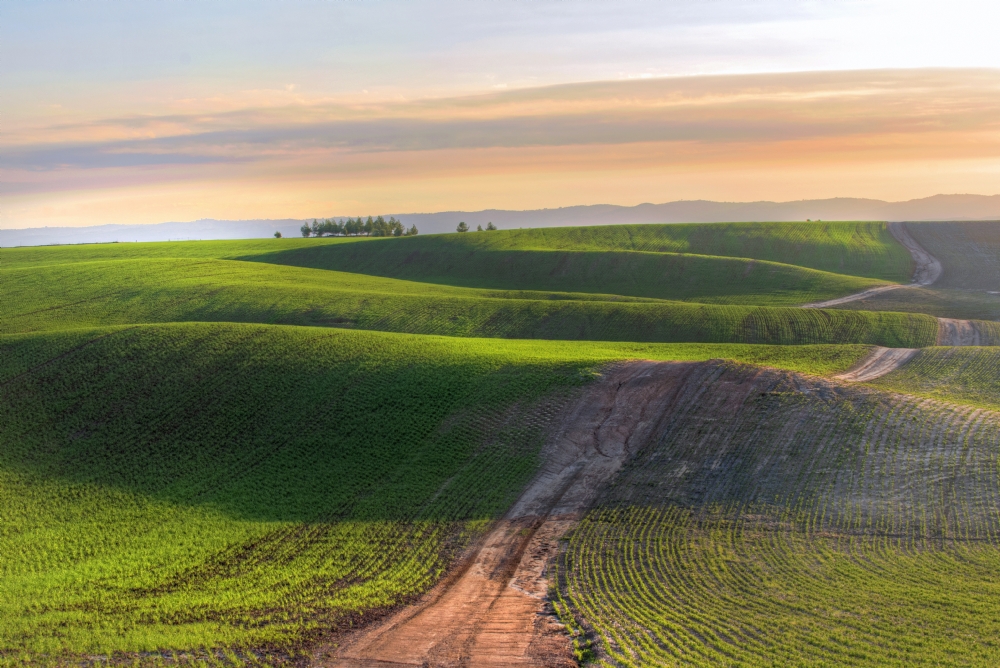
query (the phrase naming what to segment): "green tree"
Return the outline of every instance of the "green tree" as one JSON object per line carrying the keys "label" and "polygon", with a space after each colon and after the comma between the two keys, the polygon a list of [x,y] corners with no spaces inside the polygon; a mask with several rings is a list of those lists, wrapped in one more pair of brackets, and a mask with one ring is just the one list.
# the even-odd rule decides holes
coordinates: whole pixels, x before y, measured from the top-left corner
{"label": "green tree", "polygon": [[304,223],[300,229],[301,233],[303,237],[309,237],[311,234],[311,230],[308,224]]}
{"label": "green tree", "polygon": [[467,224],[463,221],[458,224],[457,228],[457,232],[461,233],[468,232],[469,228]]}
{"label": "green tree", "polygon": [[482,233],[483,229],[480,223],[478,226],[477,224],[477,231]]}
{"label": "green tree", "polygon": [[280,231],[276,231],[274,232],[274,236],[277,240],[278,239],[282,238],[282,234]]}
{"label": "green tree", "polygon": [[413,224],[404,234],[407,236],[415,236],[418,234],[418,230],[415,224]]}
{"label": "green tree", "polygon": [[497,229],[495,225],[491,222],[488,222],[488,224],[486,228],[487,231],[492,231]]}

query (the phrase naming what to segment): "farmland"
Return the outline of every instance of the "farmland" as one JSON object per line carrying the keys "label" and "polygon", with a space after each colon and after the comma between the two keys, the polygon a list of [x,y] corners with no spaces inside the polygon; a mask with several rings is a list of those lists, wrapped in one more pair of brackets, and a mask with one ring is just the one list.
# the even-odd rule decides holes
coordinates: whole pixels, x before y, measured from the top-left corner
{"label": "farmland", "polygon": [[761,664],[988,665],[996,662],[998,534],[997,444],[1000,420],[973,409],[836,386],[741,365],[706,365],[691,376],[655,445],[644,449],[572,532],[559,562],[558,594],[563,616],[592,632],[593,647],[578,641],[578,651],[593,652],[604,666]]}
{"label": "farmland", "polygon": [[[393,256],[397,253],[439,254],[448,257],[520,251],[625,252],[695,255],[756,260],[797,266],[832,273],[897,282],[908,281],[912,272],[912,260],[909,254],[895,242],[883,222],[824,222],[820,223],[773,223],[638,225],[510,230],[479,234],[418,237],[388,246],[322,247],[319,251],[302,245],[268,261],[295,263],[325,264],[325,268],[333,268],[355,250],[366,255],[351,258],[356,262],[365,260],[387,272],[406,271]],[[424,260],[410,271],[427,274],[441,270],[436,257],[430,262]]]}
{"label": "farmland", "polygon": [[798,305],[852,293],[890,282],[906,282],[912,272],[912,258],[890,237],[883,224],[841,223],[793,226],[772,223],[752,225],[681,225],[503,231],[438,237],[417,237],[392,243],[333,244],[244,257],[274,263],[354,272],[433,283],[492,289],[594,292],[708,303],[771,305]]}
{"label": "farmland", "polygon": [[547,421],[602,362],[629,357],[703,359],[723,355],[821,373],[849,368],[865,351],[864,347],[644,346],[516,341],[498,347],[487,342],[310,328],[220,324],[190,324],[115,328],[1,337],[3,509],[11,528],[2,538],[1,638],[36,664],[70,651],[107,654],[152,651],[245,652],[248,647],[283,658],[313,639],[411,597],[442,575],[454,555],[510,504],[532,471]]}
{"label": "farmland", "polygon": [[[525,628],[519,665],[816,665],[991,665],[998,662],[1000,399],[997,322],[958,323],[978,335],[975,347],[939,347],[939,315],[991,299],[986,271],[972,289],[948,270],[975,242],[984,267],[992,261],[990,228],[912,227],[921,244],[945,247],[943,284],[894,290],[834,309],[799,306],[910,280],[915,262],[882,223],[758,223],[545,229],[391,238],[321,238],[0,249],[0,665],[289,665],[352,666],[341,647],[364,647],[371,657],[420,645],[391,629],[484,632],[454,646],[419,650],[430,665],[452,665],[493,628]],[[521,610],[521,627],[506,619],[470,610],[434,617],[436,600],[451,604],[482,568],[482,557],[526,594],[512,604],[476,599],[482,610]],[[834,377],[881,359],[878,346],[900,350],[906,364],[870,381],[852,384]],[[532,659],[537,619],[549,619],[546,659]],[[967,311],[992,322],[991,310],[969,306]],[[870,308],[893,299],[909,308]],[[550,500],[525,505],[540,488]]]}
{"label": "farmland", "polygon": [[889,292],[845,306],[849,308],[929,313],[936,316],[967,319],[1000,320],[1000,239],[997,234],[998,223],[994,222],[936,222],[932,223],[907,223],[907,230],[925,248],[941,261],[943,269],[941,277],[931,286],[919,289]]}
{"label": "farmland", "polygon": [[0,270],[6,291],[0,310],[0,332],[40,331],[67,327],[183,321],[252,322],[272,324],[316,325],[412,333],[475,337],[528,338],[657,342],[727,342],[776,344],[856,343],[908,347],[934,344],[937,326],[933,318],[918,314],[807,310],[791,308],[682,303],[603,294],[477,290],[338,272],[228,260],[178,258],[150,260],[92,261]]}

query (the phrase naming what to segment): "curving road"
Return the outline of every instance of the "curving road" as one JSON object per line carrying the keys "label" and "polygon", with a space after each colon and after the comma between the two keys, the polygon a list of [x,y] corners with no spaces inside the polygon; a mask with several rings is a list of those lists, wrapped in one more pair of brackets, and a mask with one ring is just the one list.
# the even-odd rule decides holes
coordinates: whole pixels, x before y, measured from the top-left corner
{"label": "curving road", "polygon": [[[804,308],[827,308],[866,298],[884,292],[897,289],[930,286],[939,279],[943,271],[940,261],[923,248],[909,233],[902,222],[891,222],[886,224],[892,236],[909,251],[915,262],[915,268],[911,284],[882,286],[843,297],[805,305]],[[912,358],[918,351],[914,349],[897,349],[878,347],[856,368],[834,377],[839,379],[854,382],[873,380],[894,370]],[[974,321],[945,318],[938,318],[937,346],[981,346],[983,338]]]}
{"label": "curving road", "polygon": [[915,262],[915,268],[911,284],[907,285],[891,285],[881,286],[843,297],[804,305],[803,308],[827,308],[863,299],[885,292],[902,288],[919,287],[925,287],[934,283],[941,276],[943,269],[941,263],[927,251],[911,236],[902,223],[898,222],[891,222],[886,225],[894,238],[909,251]]}

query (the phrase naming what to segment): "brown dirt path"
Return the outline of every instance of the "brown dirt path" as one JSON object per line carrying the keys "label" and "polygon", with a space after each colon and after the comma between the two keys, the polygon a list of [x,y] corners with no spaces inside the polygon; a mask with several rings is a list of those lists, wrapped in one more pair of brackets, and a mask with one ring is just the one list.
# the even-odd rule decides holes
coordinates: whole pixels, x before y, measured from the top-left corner
{"label": "brown dirt path", "polygon": [[909,251],[915,262],[915,268],[911,284],[907,285],[893,285],[881,286],[839,298],[803,305],[803,308],[827,308],[870,297],[883,292],[908,287],[925,287],[935,282],[940,276],[943,270],[941,263],[921,246],[907,231],[903,223],[899,222],[891,222],[886,224],[893,237]]}
{"label": "brown dirt path", "polygon": [[853,382],[865,382],[881,377],[898,368],[911,359],[918,353],[919,349],[876,347],[869,356],[864,359],[856,366],[844,373],[834,376],[835,379]]}
{"label": "brown dirt path", "polygon": [[980,332],[973,322],[966,320],[943,318],[938,318],[938,331],[936,344],[940,346],[978,346],[983,345]]}
{"label": "brown dirt path", "polygon": [[610,368],[602,379],[589,386],[553,431],[543,450],[543,468],[503,519],[497,522],[461,567],[420,601],[378,625],[358,633],[339,649],[321,648],[314,657],[316,665],[340,668],[373,668],[395,666],[473,667],[528,666],[575,666],[568,636],[548,610],[546,569],[557,551],[558,541],[594,499],[599,490],[643,444],[655,434],[684,380],[697,364],[636,361]]}
{"label": "brown dirt path", "polygon": [[908,232],[903,222],[891,222],[886,224],[890,232],[911,254],[916,264],[912,280],[913,286],[926,287],[936,282],[940,277],[943,271],[941,263],[917,242]]}

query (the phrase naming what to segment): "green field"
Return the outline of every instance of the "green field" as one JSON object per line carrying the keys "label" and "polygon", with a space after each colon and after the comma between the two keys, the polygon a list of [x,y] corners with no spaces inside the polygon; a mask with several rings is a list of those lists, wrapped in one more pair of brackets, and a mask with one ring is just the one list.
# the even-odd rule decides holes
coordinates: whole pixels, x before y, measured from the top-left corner
{"label": "green field", "polygon": [[1000,222],[921,222],[906,224],[906,228],[915,239],[941,262],[943,270],[941,277],[931,286],[926,288],[890,291],[865,300],[844,304],[841,308],[887,311],[918,312],[943,317],[966,319],[1000,320]]}
{"label": "green field", "polygon": [[622,358],[701,359],[725,356],[820,373],[846,369],[865,353],[865,347],[657,346],[544,342],[504,342],[261,325],[190,324],[124,327],[0,337],[0,454],[5,531],[0,539],[0,641],[36,664],[77,652],[107,654],[196,649],[208,653],[256,648],[275,658],[292,655],[307,642],[417,594],[441,575],[455,553],[508,506],[534,469],[546,422],[576,387],[588,381],[600,364]]}
{"label": "green field", "polygon": [[[392,246],[364,247],[374,253],[386,253],[390,249],[405,249],[406,253],[432,253],[447,256],[518,251],[625,252],[687,254],[733,258],[746,258],[798,266],[827,272],[906,283],[912,274],[912,258],[892,237],[883,222],[819,222],[814,223],[740,223],[600,226],[594,227],[522,229],[459,235],[437,235],[413,238]],[[304,261],[335,263],[343,260],[341,253],[288,253],[289,258],[299,257]],[[438,269],[437,265],[427,263],[425,271]],[[310,246],[297,245],[303,252]]]}
{"label": "green field", "polygon": [[157,322],[202,321],[308,325],[455,336],[658,342],[728,342],[778,344],[857,343],[910,347],[934,344],[936,324],[932,318],[917,314],[809,310],[772,307],[704,305],[601,294],[478,290],[331,271],[229,260],[155,258],[54,264],[0,270],[6,297],[0,305],[0,332],[9,333],[58,329],[68,327]]}
{"label": "green field", "polygon": [[[802,309],[795,306],[909,278],[913,260],[880,223],[756,223],[542,229],[375,239],[289,239],[0,249],[0,665],[308,665],[312,648],[418,599],[504,514],[542,465],[542,448],[565,411],[623,360],[698,361],[666,413],[650,417],[660,430],[611,483],[564,541],[551,570],[551,597],[583,660],[606,666],[755,665],[993,665],[1000,659],[999,560],[1000,348],[935,348],[937,313],[922,290],[895,290],[878,299],[914,300],[902,309]],[[858,364],[875,346],[923,348],[907,365],[871,383],[854,386],[823,380]],[[986,282],[969,291],[954,277],[934,294],[942,307],[987,303]],[[920,243],[953,243],[955,263],[970,232],[943,226]]]}
{"label": "green field", "polygon": [[637,455],[570,536],[558,565],[557,598],[563,617],[578,629],[577,648],[609,666],[914,665],[992,665],[1000,660],[997,569],[1000,564],[1000,492],[997,481],[1000,417],[964,407],[816,382],[804,392],[801,380],[751,367],[721,364],[705,366],[692,378],[658,443]]}
{"label": "green field", "polygon": [[243,257],[266,262],[341,271],[476,288],[612,293],[633,296],[709,303],[795,306],[849,294],[889,282],[906,282],[912,272],[912,258],[893,240],[881,223],[827,223],[812,225],[771,224],[626,226],[502,231],[387,240],[376,243],[334,243],[311,247],[299,245],[286,251]]}
{"label": "green field", "polygon": [[940,347],[921,350],[917,357],[901,368],[872,382],[874,386],[888,390],[987,408],[993,410],[1000,410],[1000,347],[980,347],[958,348]]}

